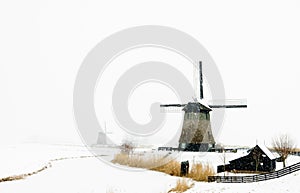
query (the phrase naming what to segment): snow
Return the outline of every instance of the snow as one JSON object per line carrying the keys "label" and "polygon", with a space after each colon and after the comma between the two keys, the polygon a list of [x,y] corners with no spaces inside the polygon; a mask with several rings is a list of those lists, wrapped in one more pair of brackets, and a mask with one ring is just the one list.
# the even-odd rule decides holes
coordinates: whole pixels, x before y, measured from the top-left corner
{"label": "snow", "polygon": [[280,193],[285,192],[289,192],[296,193],[300,192],[300,188],[298,185],[300,177],[300,173],[298,170],[298,172],[276,179],[261,182],[253,183],[227,183],[229,184],[223,183],[203,183],[201,182],[197,183],[196,182],[194,187],[186,192],[187,193],[204,193],[219,192],[226,193],[245,192],[249,193],[260,192],[258,193],[265,192]]}
{"label": "snow", "polygon": [[261,149],[271,160],[276,159],[276,158],[272,152],[263,144],[258,144],[258,145]]}
{"label": "snow", "polygon": [[[39,173],[20,180],[0,183],[0,193],[13,193],[17,192],[28,193],[36,193],[40,192],[47,193],[53,192],[60,193],[76,192],[77,193],[100,193],[104,192],[123,193],[138,193],[142,192],[157,193],[166,193],[175,186],[178,177],[173,177],[162,173],[141,169],[134,169],[127,167],[122,167],[111,164],[99,159],[104,159],[109,160],[118,151],[114,148],[104,147],[98,147],[102,157],[88,157],[93,155],[85,146],[59,145],[35,144],[24,144],[17,146],[1,146],[0,172],[1,178],[33,171],[40,168],[51,161],[51,167]],[[300,188],[298,185],[300,178],[300,171],[277,179],[263,182],[244,184],[229,184],[215,183],[195,182],[194,187],[187,191],[187,193],[208,192],[271,192],[275,193],[288,192],[300,192]],[[212,164],[215,169],[217,165],[222,164],[222,153],[202,153],[186,152],[180,153],[148,150],[144,149],[143,152],[146,156],[154,153],[163,155],[172,156],[179,161],[189,160],[193,163],[198,162],[206,162]],[[300,156],[290,156],[287,161],[288,165],[296,163],[300,161]],[[239,156],[243,156],[243,152],[239,153],[225,153],[226,160]],[[58,158],[67,158],[60,160]]]}
{"label": "snow", "polygon": [[209,105],[208,106],[208,102],[204,99],[200,99],[199,102],[201,104],[206,107],[206,108],[211,109]]}

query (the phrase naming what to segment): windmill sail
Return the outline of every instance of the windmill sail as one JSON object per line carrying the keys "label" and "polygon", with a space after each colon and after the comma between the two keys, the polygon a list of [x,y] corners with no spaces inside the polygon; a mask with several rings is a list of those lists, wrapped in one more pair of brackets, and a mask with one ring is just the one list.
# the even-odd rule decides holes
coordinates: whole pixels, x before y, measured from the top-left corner
{"label": "windmill sail", "polygon": [[167,108],[183,108],[184,114],[184,119],[181,133],[179,141],[179,145],[178,149],[185,151],[208,151],[213,148],[215,144],[215,140],[212,131],[210,119],[210,113],[213,108],[247,108],[247,100],[215,100],[211,101],[208,105],[204,102],[203,82],[202,67],[202,63],[200,60],[199,65],[199,89],[198,91],[197,84],[194,84],[195,88],[195,95],[199,92],[199,101],[190,102],[187,104],[161,104],[160,107]]}
{"label": "windmill sail", "polygon": [[200,95],[200,99],[201,101],[204,97],[203,88],[203,82],[202,67],[202,61],[200,61],[199,64],[199,72],[200,86],[200,93],[199,97]]}
{"label": "windmill sail", "polygon": [[224,100],[213,100],[209,101],[209,107],[212,108],[247,108],[247,100],[245,99],[228,99]]}

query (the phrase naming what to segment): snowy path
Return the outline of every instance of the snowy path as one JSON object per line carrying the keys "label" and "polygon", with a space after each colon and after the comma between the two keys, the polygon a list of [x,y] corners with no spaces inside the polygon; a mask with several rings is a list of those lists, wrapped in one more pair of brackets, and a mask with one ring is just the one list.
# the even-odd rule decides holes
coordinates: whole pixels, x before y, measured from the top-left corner
{"label": "snowy path", "polygon": [[95,157],[99,157],[103,155],[96,155],[94,156],[87,156],[71,157],[67,157],[59,158],[51,160],[45,165],[41,168],[37,170],[27,173],[19,174],[6,177],[2,178],[0,178],[0,183],[3,182],[19,180],[21,180],[31,176],[39,173],[51,167],[52,167],[53,162],[61,161],[64,160],[77,159],[81,159]]}
{"label": "snowy path", "polygon": [[59,162],[54,162],[51,168],[23,180],[3,183],[0,184],[0,192],[7,193],[24,192],[22,193],[37,192],[49,193],[56,192],[73,192],[84,193],[95,192],[99,193],[104,192],[111,191],[115,193],[120,192],[137,193],[144,192],[153,193],[166,192],[174,186],[177,178],[165,175],[165,174],[143,170],[135,171],[118,169],[104,164],[95,158],[88,158],[86,159],[75,159],[63,160]]}
{"label": "snowy path", "polygon": [[141,169],[121,168],[107,164],[95,157],[88,151],[81,147],[50,146],[40,145],[23,145],[20,147],[9,148],[9,151],[1,151],[2,155],[6,153],[0,161],[0,172],[1,178],[18,174],[24,174],[31,173],[38,170],[48,164],[50,159],[51,166],[44,170],[28,177],[22,180],[8,181],[0,183],[0,193],[13,193],[17,192],[28,193],[42,192],[45,193],[62,192],[66,193],[71,192],[83,193],[94,192],[100,193],[102,192],[125,193],[125,192],[132,193],[148,192],[151,193],[164,193],[173,188],[178,178],[169,176],[165,174]]}

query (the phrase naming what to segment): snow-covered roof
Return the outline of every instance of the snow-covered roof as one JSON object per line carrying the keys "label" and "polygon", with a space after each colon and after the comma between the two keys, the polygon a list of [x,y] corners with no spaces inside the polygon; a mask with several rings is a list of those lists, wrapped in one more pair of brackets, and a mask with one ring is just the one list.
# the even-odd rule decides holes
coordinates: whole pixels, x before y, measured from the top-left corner
{"label": "snow-covered roof", "polygon": [[203,110],[204,111],[211,111],[211,108],[207,107],[200,102],[189,102],[183,109],[183,111],[188,112],[198,113]]}
{"label": "snow-covered roof", "polygon": [[271,160],[276,159],[276,158],[272,152],[263,144],[257,144],[258,147],[268,156]]}
{"label": "snow-covered roof", "polygon": [[206,108],[211,109],[208,104],[206,100],[202,99],[199,101],[200,103],[201,104],[206,107]]}

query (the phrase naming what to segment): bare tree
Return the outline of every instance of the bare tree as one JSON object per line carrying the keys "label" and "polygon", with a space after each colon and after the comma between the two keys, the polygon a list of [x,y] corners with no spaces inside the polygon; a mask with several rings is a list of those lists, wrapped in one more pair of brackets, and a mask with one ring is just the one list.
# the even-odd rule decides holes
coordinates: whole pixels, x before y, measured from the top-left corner
{"label": "bare tree", "polygon": [[260,159],[262,155],[262,154],[258,149],[254,148],[253,151],[253,158],[255,161],[255,170],[257,173],[258,169],[260,163]]}
{"label": "bare tree", "polygon": [[124,140],[122,143],[121,148],[122,153],[128,154],[129,155],[133,152],[135,147],[134,148],[134,144],[130,141],[128,140]]}
{"label": "bare tree", "polygon": [[286,159],[288,158],[289,154],[293,152],[294,151],[296,146],[293,140],[286,134],[282,135],[278,136],[280,137],[273,138],[273,146],[274,150],[278,153],[281,158],[283,162],[283,167],[286,167]]}

